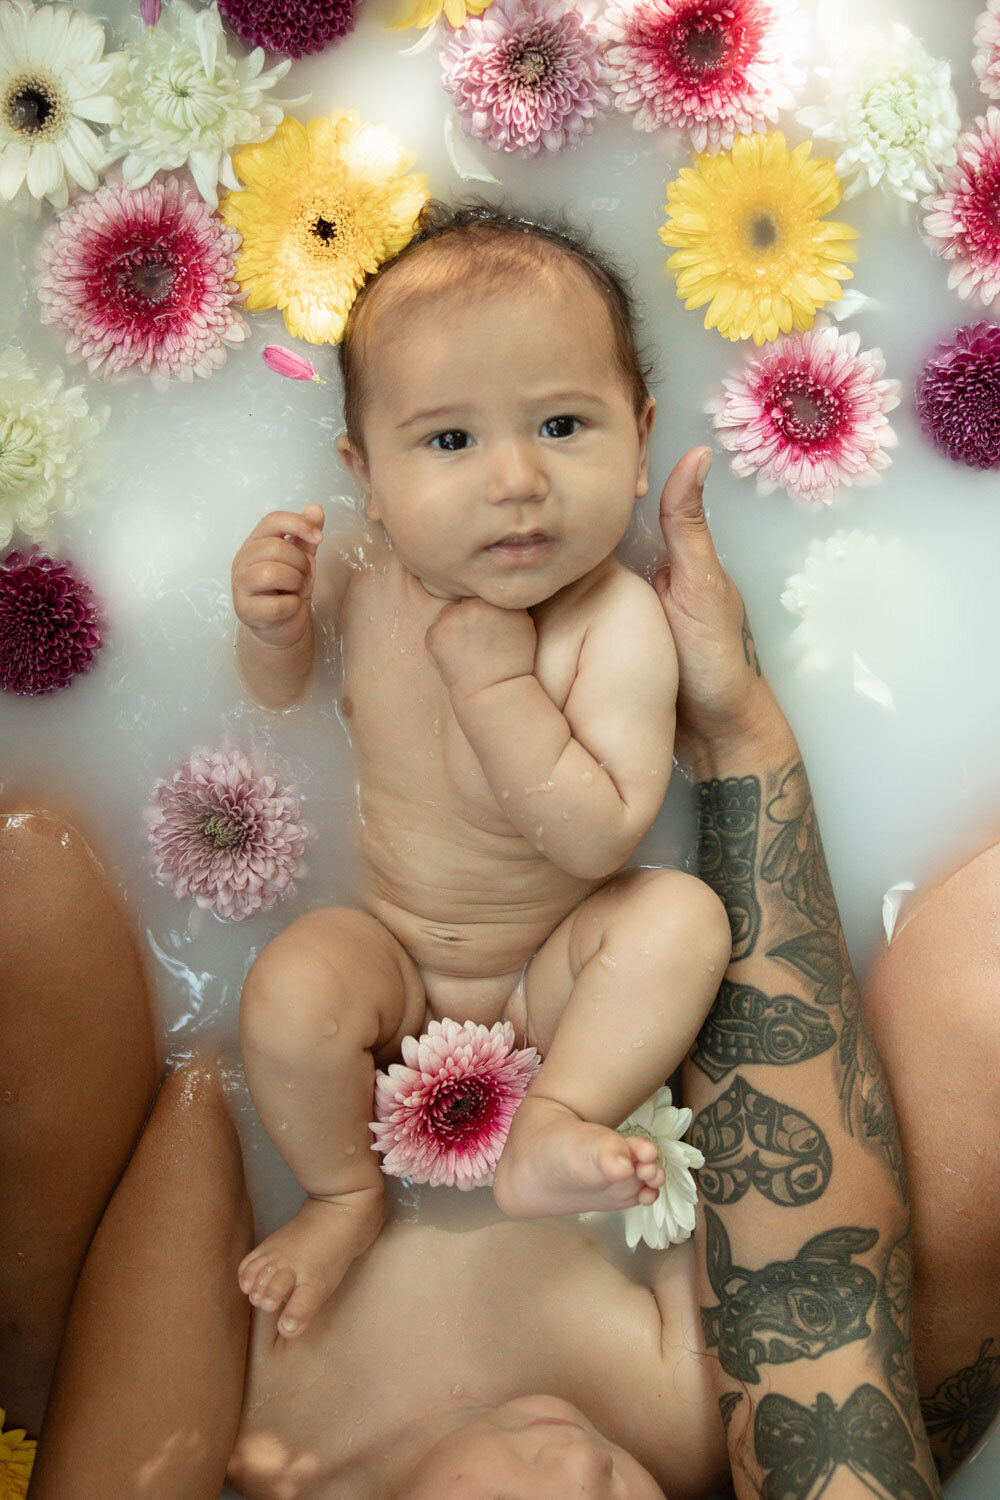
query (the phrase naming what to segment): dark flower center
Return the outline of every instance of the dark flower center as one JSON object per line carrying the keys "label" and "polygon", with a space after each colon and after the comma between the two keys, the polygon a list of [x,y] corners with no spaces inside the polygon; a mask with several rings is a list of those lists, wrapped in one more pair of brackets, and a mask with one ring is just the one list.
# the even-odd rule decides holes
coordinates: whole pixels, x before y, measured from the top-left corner
{"label": "dark flower center", "polygon": [[684,55],[690,67],[700,73],[711,73],[719,70],[727,61],[730,51],[729,40],[723,31],[709,22],[702,19],[687,28],[681,42]]}
{"label": "dark flower center", "polygon": [[752,218],[749,225],[750,238],[754,249],[762,250],[769,249],[776,243],[779,237],[777,227],[769,214],[761,213]]}
{"label": "dark flower center", "polygon": [[126,304],[137,305],[148,310],[159,307],[168,300],[174,290],[179,268],[170,251],[157,247],[144,247],[125,252],[114,265],[115,281],[119,295]]}
{"label": "dark flower center", "polygon": [[329,243],[336,238],[338,231],[336,222],[319,215],[313,226],[313,233],[325,243]]}
{"label": "dark flower center", "polygon": [[9,103],[8,112],[10,122],[14,129],[22,133],[32,134],[41,133],[54,111],[54,104],[47,94],[37,85],[28,84],[21,87],[13,96]]}
{"label": "dark flower center", "polygon": [[201,826],[201,834],[213,848],[221,850],[241,850],[247,841],[249,831],[224,813],[217,812],[208,815]]}
{"label": "dark flower center", "polygon": [[495,1098],[495,1088],[480,1078],[466,1076],[460,1079],[447,1081],[438,1088],[430,1112],[435,1129],[441,1136],[455,1140],[461,1140],[476,1133],[488,1118]]}
{"label": "dark flower center", "polygon": [[777,381],[767,404],[775,426],[790,440],[802,446],[815,446],[827,438],[837,425],[841,414],[841,405],[835,393],[806,372],[794,372]]}
{"label": "dark flower center", "polygon": [[525,46],[511,57],[509,61],[510,71],[521,85],[527,88],[537,89],[546,79],[551,71],[552,60],[549,48],[536,44]]}

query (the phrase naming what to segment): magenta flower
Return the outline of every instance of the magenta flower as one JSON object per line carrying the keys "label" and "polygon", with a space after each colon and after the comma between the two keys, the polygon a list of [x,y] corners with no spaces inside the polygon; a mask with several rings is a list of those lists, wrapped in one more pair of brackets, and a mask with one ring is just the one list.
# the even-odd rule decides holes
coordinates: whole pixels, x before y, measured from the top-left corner
{"label": "magenta flower", "polygon": [[0,567],[0,689],[18,695],[42,695],[67,687],[77,675],[88,670],[102,644],[103,610],[86,581],[66,562],[56,561],[35,549],[27,555],[12,551]]}
{"label": "magenta flower", "polygon": [[534,155],[543,147],[553,150],[575,144],[592,130],[595,118],[610,106],[609,73],[602,58],[599,33],[576,8],[554,0],[494,0],[488,9],[451,35],[442,50],[443,80],[467,133],[496,150]]}
{"label": "magenta flower", "polygon": [[958,163],[944,171],[941,190],[923,199],[923,207],[928,210],[923,227],[934,251],[944,259],[953,261],[947,284],[967,300],[977,298],[989,307],[1000,292],[1000,217],[997,206],[1000,201],[1000,108],[992,107],[975,121],[976,129],[962,134],[957,141]]}
{"label": "magenta flower", "polygon": [[200,196],[172,178],[132,191],[111,183],[66,209],[41,243],[38,293],[43,321],[56,325],[67,337],[67,351],[107,378],[130,370],[152,375],[157,384],[170,377],[189,382],[194,375],[206,377],[225,362],[227,347],[242,344],[248,330],[232,304],[239,290],[234,273],[239,236],[210,213]]}
{"label": "magenta flower", "polygon": [[1000,0],[987,0],[986,9],[978,16],[975,26],[974,38],[977,49],[973,59],[973,68],[983,92],[991,98],[1000,99]]}
{"label": "magenta flower", "polygon": [[349,31],[355,25],[357,0],[218,0],[219,12],[237,34],[251,47],[261,46],[271,51],[297,58],[320,50]]}
{"label": "magenta flower", "polygon": [[287,378],[303,381],[325,382],[308,359],[294,351],[281,346],[271,344],[264,347],[262,357],[266,365],[273,371]]}
{"label": "magenta flower", "polygon": [[747,362],[741,373],[724,378],[725,395],[708,403],[722,445],[736,456],[730,461],[733,472],[741,477],[756,476],[758,493],[766,494],[781,486],[794,497],[810,504],[829,503],[836,487],[874,483],[891,461],[888,451],[897,441],[885,414],[900,403],[900,382],[882,378],[885,364],[879,349],[859,353],[860,335],[840,333],[834,326],[817,326],[803,334],[783,337]]}
{"label": "magenta flower", "polygon": [[610,42],[607,54],[617,109],[635,115],[634,128],[649,131],[666,126],[688,132],[696,151],[732,147],[736,134],[762,132],[778,121],[779,111],[795,103],[791,90],[804,81],[804,74],[790,61],[794,48],[789,31],[790,0],[611,0],[604,15]]}
{"label": "magenta flower", "polygon": [[920,370],[915,387],[916,409],[922,428],[940,450],[952,460],[983,469],[1000,469],[1000,326],[985,321],[956,328],[950,339],[941,342]]}
{"label": "magenta flower", "polygon": [[308,837],[295,796],[279,787],[273,777],[256,773],[247,757],[237,750],[198,751],[154,788],[155,805],[147,809],[148,835],[154,854],[156,878],[179,898],[192,898],[201,909],[214,909],[221,918],[238,921],[268,909],[294,891],[293,878],[303,873],[302,854]]}
{"label": "magenta flower", "polygon": [[372,1149],[384,1153],[383,1172],[422,1184],[457,1186],[463,1190],[490,1185],[515,1112],[541,1063],[535,1048],[514,1049],[514,1029],[509,1021],[492,1025],[431,1020],[428,1031],[420,1038],[406,1037],[401,1046],[404,1061],[376,1074],[375,1109],[377,1120],[370,1127],[377,1140]]}

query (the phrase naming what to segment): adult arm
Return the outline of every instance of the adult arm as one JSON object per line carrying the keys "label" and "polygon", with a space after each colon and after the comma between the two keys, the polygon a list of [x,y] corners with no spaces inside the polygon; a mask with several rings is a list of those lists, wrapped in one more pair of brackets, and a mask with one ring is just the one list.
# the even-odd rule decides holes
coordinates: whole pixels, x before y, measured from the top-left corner
{"label": "adult arm", "polygon": [[700,1186],[698,1269],[704,1339],[714,1367],[738,1500],[770,1495],[807,1500],[829,1481],[829,1496],[879,1495],[898,1500],[929,1500],[940,1492],[919,1411],[912,1359],[910,1221],[900,1144],[886,1078],[865,1024],[823,853],[809,785],[794,737],[761,672],[743,601],[717,557],[703,514],[696,450],[680,461],[664,489],[660,515],[669,561],[654,580],[675,639],[680,666],[679,739],[697,780],[699,872],[725,902],[733,933],[733,956],[720,991],[684,1071],[685,1100],[695,1112],[691,1137],[706,1155]]}

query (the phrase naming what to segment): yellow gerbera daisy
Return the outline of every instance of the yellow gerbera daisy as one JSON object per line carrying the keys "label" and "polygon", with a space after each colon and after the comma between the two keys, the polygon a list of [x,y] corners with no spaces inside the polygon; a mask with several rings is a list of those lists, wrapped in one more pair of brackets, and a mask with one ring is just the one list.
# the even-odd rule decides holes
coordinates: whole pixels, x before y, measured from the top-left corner
{"label": "yellow gerbera daisy", "polygon": [[35,1455],[36,1442],[26,1438],[25,1429],[3,1430],[6,1412],[0,1407],[0,1500],[21,1500],[25,1497]]}
{"label": "yellow gerbera daisy", "polygon": [[274,307],[282,309],[289,332],[315,343],[339,341],[351,305],[366,276],[408,243],[427,193],[424,175],[400,176],[415,158],[401,155],[397,138],[386,127],[361,125],[356,111],[335,111],[331,117],[302,122],[287,116],[269,140],[242,148],[232,156],[235,168],[246,187],[228,194],[219,208],[222,218],[241,233],[244,242],[236,264],[237,280],[247,294],[246,307],[253,311]]}
{"label": "yellow gerbera daisy", "polygon": [[820,305],[842,298],[842,281],[854,275],[844,262],[854,260],[857,230],[843,222],[819,222],[841,199],[842,187],[830,161],[809,159],[812,143],[806,140],[789,153],[782,132],[738,136],[730,151],[700,155],[668,185],[667,220],[658,233],[665,246],[678,247],[667,263],[677,277],[677,293],[689,310],[710,303],[704,323],[733,341],[751,337],[758,346],[780,334],[810,329]]}
{"label": "yellow gerbera daisy", "polygon": [[463,25],[469,16],[478,16],[491,4],[493,0],[417,0],[401,19],[384,29],[392,30],[414,27],[425,28],[433,23],[443,13],[454,29]]}

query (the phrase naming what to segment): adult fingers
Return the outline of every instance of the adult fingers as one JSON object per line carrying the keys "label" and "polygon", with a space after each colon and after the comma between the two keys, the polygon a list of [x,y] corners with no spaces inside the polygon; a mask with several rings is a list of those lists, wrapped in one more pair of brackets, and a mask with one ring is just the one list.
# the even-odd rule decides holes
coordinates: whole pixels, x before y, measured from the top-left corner
{"label": "adult fingers", "polygon": [[705,448],[691,449],[678,461],[666,482],[661,496],[659,512],[660,525],[668,555],[667,562],[670,569],[675,572],[690,568],[703,571],[705,566],[719,563],[705,517],[703,502],[703,486],[712,463],[712,450]]}

